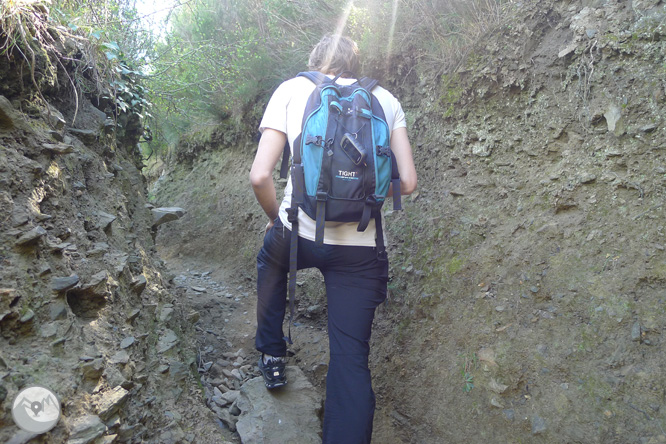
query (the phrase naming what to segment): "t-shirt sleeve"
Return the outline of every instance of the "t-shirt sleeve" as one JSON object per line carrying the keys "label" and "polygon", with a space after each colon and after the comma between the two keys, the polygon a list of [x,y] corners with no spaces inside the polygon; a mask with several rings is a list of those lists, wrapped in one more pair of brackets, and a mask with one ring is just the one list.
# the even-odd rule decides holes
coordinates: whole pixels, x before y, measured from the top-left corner
{"label": "t-shirt sleeve", "polygon": [[394,121],[392,131],[399,128],[405,127],[407,126],[406,122],[406,118],[403,110],[401,105],[397,99],[393,99],[395,100],[395,108]]}
{"label": "t-shirt sleeve", "polygon": [[373,90],[373,94],[377,97],[384,111],[385,117],[391,131],[394,131],[395,129],[407,126],[404,112],[400,103],[396,97],[387,90],[381,87],[378,87]]}
{"label": "t-shirt sleeve", "polygon": [[290,97],[288,93],[289,88],[287,87],[285,82],[278,87],[273,94],[267,105],[259,127],[259,131],[262,132],[267,128],[278,130],[286,134],[287,132],[287,107],[289,103]]}

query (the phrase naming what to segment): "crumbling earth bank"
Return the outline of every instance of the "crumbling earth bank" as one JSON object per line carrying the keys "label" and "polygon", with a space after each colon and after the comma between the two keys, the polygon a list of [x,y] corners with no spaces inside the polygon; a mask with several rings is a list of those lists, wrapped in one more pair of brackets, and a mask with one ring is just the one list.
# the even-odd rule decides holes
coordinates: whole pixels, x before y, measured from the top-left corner
{"label": "crumbling earth bank", "polygon": [[[663,215],[666,180],[666,64],[666,14],[664,1],[546,1],[514,3],[513,19],[490,35],[456,72],[435,73],[404,67],[404,73],[396,73],[394,89],[407,110],[419,177],[419,191],[405,202],[405,212],[387,214],[392,263],[391,298],[378,314],[371,359],[378,401],[374,435],[377,442],[441,443],[446,442],[655,443],[666,441],[664,354],[666,262]],[[194,256],[205,250],[206,258],[229,266],[237,276],[252,278],[254,258],[265,222],[247,184],[252,143],[243,150],[213,143],[191,166],[175,166],[161,178],[155,191],[159,202],[188,205],[191,226],[165,229],[160,235],[168,256]],[[303,278],[299,299],[300,321],[308,322],[308,307],[321,299],[321,283],[315,278]],[[210,239],[231,249],[213,248]],[[318,347],[303,345],[299,354]]]}
{"label": "crumbling earth bank", "polygon": [[404,442],[462,442],[481,442],[644,443],[665,441],[664,316],[666,264],[663,215],[666,186],[666,130],[663,117],[666,106],[666,13],[663,2],[548,2],[524,3],[516,21],[498,30],[461,70],[443,76],[440,85],[431,86],[423,108],[412,110],[421,190],[403,214],[393,216],[394,300],[376,338],[375,365],[380,394],[388,400],[388,410],[380,417],[381,431],[397,425]]}
{"label": "crumbling earth bank", "polygon": [[[202,402],[202,391],[196,384],[195,348],[191,347],[192,324],[198,315],[185,310],[165,268],[155,254],[152,229],[155,220],[147,200],[146,185],[136,147],[137,135],[125,134],[123,142],[104,132],[106,116],[86,99],[80,100],[77,121],[72,123],[74,103],[65,99],[67,91],[53,91],[45,96],[49,106],[31,92],[5,86],[4,90],[10,97],[0,96],[0,353],[0,442],[24,443],[34,437],[14,426],[10,410],[18,390],[31,385],[43,385],[54,391],[61,400],[62,418],[54,430],[30,442],[223,442],[220,428]],[[4,57],[0,70],[17,70]]]}

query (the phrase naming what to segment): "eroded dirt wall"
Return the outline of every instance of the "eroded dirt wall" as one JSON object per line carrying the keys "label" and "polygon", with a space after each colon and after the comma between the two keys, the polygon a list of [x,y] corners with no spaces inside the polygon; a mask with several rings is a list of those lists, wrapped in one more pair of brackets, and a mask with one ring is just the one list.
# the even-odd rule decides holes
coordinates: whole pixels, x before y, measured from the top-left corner
{"label": "eroded dirt wall", "polygon": [[[392,269],[391,298],[378,312],[371,357],[378,408],[375,421],[375,441],[415,443],[467,442],[656,443],[666,440],[664,349],[666,262],[663,215],[666,180],[666,131],[663,118],[666,105],[666,31],[664,2],[654,1],[547,1],[514,3],[513,19],[484,40],[459,70],[442,75],[403,66],[406,77],[387,75],[388,84],[406,108],[419,176],[419,191],[405,200],[403,213],[386,213]],[[164,228],[157,237],[169,255],[200,256],[237,278],[254,279],[254,256],[259,247],[265,218],[252,196],[247,177],[253,154],[254,140],[228,147],[220,136],[189,165],[170,168],[154,188],[157,203],[171,202],[188,208],[187,225]],[[323,300],[318,275],[304,277],[299,295],[300,321],[317,323],[324,319],[308,317],[308,307]]]}
{"label": "eroded dirt wall", "polygon": [[[25,84],[5,84],[0,99],[0,428],[0,441],[17,443],[32,442],[221,442],[220,429],[202,405],[197,379],[196,350],[190,338],[199,313],[183,312],[179,304],[181,296],[155,253],[152,226],[154,222],[135,138],[115,139],[106,122],[108,117],[83,96],[75,105],[71,92],[54,84],[42,91],[49,105]],[[38,437],[19,429],[12,419],[12,405],[21,389],[34,385],[45,386],[56,394],[62,410],[61,419],[53,430]],[[3,56],[0,71],[20,70]],[[79,115],[74,122],[76,104]]]}
{"label": "eroded dirt wall", "polygon": [[493,34],[461,71],[443,76],[440,83],[424,91],[423,107],[411,111],[421,187],[403,214],[395,215],[390,229],[394,245],[393,301],[376,337],[375,366],[379,393],[390,402],[379,429],[393,430],[387,423],[398,426],[403,442],[632,442],[659,442],[665,438],[664,315],[666,264],[663,215],[666,178],[665,80],[666,28],[663,2],[542,2],[524,6],[517,21]]}

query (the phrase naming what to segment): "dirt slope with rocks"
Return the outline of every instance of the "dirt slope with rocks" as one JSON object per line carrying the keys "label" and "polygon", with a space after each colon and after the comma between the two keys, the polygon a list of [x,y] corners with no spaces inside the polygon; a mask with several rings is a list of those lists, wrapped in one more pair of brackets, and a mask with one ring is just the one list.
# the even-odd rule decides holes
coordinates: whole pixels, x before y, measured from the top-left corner
{"label": "dirt slope with rocks", "polygon": [[[224,442],[223,428],[203,403],[203,390],[199,387],[193,324],[200,314],[184,309],[171,275],[155,252],[152,227],[157,220],[147,200],[146,184],[137,147],[138,135],[127,134],[116,140],[108,131],[107,116],[83,96],[76,105],[62,67],[50,65],[49,60],[39,58],[36,72],[46,104],[31,87],[27,69],[22,70],[4,55],[0,59],[0,168],[0,404],[0,442],[19,443],[203,442]],[[19,429],[12,420],[12,404],[19,390],[34,385],[47,386],[57,395],[63,412],[59,424],[51,431],[39,437]]]}
{"label": "dirt slope with rocks", "polygon": [[[371,357],[378,402],[374,437],[378,443],[505,442],[564,443],[666,443],[665,316],[666,260],[664,230],[664,193],[666,189],[666,6],[663,1],[514,1],[514,17],[481,44],[458,71],[439,76],[414,69],[415,60],[406,55],[383,82],[396,92],[407,111],[419,176],[419,192],[406,200],[404,212],[388,214],[392,272],[390,300],[379,310]],[[227,144],[221,131],[210,143],[196,146],[191,161],[166,169],[153,188],[158,203],[181,205],[189,212],[177,225],[166,226],[157,237],[166,260],[200,260],[227,278],[252,283],[264,219],[246,180],[256,143],[249,137]],[[321,327],[326,313],[319,274],[313,273],[300,279],[298,322],[305,326]],[[300,364],[317,388],[323,386],[322,363],[318,374],[308,356],[326,353],[319,339],[302,338],[292,362]]]}
{"label": "dirt slope with rocks", "polygon": [[427,85],[426,104],[411,112],[422,188],[410,207],[393,219],[394,301],[391,315],[381,320],[374,362],[380,392],[388,396],[392,408],[384,423],[399,424],[404,442],[483,442],[644,443],[665,441],[664,312],[666,274],[664,226],[664,197],[666,182],[666,131],[663,118],[666,105],[666,10],[663,2],[596,2],[523,3],[518,20],[496,32],[460,71],[444,77],[438,87]]}

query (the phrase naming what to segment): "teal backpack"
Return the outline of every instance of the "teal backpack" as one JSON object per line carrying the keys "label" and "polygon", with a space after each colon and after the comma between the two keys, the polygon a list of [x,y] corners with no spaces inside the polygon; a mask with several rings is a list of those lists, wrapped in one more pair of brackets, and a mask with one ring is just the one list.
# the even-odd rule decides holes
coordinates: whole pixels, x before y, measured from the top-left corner
{"label": "teal backpack", "polygon": [[[312,71],[297,74],[310,80],[317,86],[308,99],[304,114],[301,134],[296,138],[292,151],[291,179],[293,188],[291,206],[288,210],[288,219],[292,226],[290,253],[289,289],[291,315],[290,326],[293,321],[297,263],[298,211],[303,210],[312,219],[316,221],[315,244],[320,247],[323,243],[325,221],[358,222],[358,232],[365,231],[371,219],[375,218],[377,251],[380,260],[386,260],[386,256],[381,219],[381,209],[389,190],[389,185],[393,185],[393,210],[401,209],[400,181],[396,162],[390,148],[390,131],[380,104],[371,92],[378,82],[368,78],[363,78],[350,85],[341,85],[336,83],[340,75],[332,79],[319,72]],[[283,156],[282,175],[286,176],[287,145]]]}

